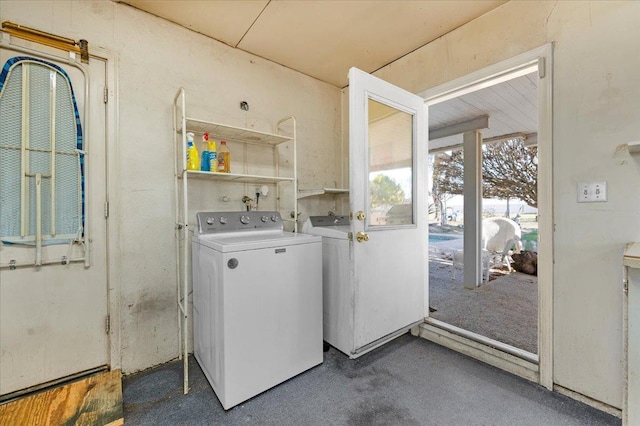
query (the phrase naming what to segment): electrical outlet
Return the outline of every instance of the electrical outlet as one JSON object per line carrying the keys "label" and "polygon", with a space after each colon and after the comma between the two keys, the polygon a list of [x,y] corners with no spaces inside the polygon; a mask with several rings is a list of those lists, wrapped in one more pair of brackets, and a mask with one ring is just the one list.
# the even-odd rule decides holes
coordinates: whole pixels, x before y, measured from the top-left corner
{"label": "electrical outlet", "polygon": [[579,203],[598,202],[607,202],[607,182],[579,182],[577,190],[577,200]]}

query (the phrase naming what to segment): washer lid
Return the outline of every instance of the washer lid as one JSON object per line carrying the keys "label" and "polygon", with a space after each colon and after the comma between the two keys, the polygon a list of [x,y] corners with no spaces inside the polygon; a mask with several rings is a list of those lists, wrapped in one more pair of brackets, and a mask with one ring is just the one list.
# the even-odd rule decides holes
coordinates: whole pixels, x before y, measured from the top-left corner
{"label": "washer lid", "polygon": [[326,237],[341,239],[348,239],[348,233],[351,231],[349,217],[347,216],[340,216],[330,215],[328,216],[310,216],[304,223],[302,227],[302,232],[314,235],[318,235]]}
{"label": "washer lid", "polygon": [[317,236],[296,233],[276,231],[266,231],[254,232],[249,231],[245,232],[233,232],[221,234],[213,234],[194,236],[193,240],[194,244],[200,244],[224,253],[233,252],[290,246],[302,244],[317,243],[321,243],[321,238]]}
{"label": "washer lid", "polygon": [[344,225],[337,226],[333,226],[311,227],[303,231],[309,234],[332,238],[339,239],[348,239],[348,233],[351,231],[350,226]]}
{"label": "washer lid", "polygon": [[350,224],[349,216],[345,215],[330,215],[326,216],[310,216],[308,219],[312,227],[322,227],[345,226],[349,226]]}

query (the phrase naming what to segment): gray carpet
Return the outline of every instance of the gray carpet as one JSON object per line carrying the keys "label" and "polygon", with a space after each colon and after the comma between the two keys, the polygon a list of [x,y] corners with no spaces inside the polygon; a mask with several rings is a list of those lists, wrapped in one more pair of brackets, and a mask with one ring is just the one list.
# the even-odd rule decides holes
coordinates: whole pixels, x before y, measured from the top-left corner
{"label": "gray carpet", "polygon": [[182,363],[177,361],[124,378],[124,394],[125,424],[132,425],[439,425],[621,425],[620,420],[576,401],[427,341],[407,334],[356,360],[351,360],[333,348],[324,355],[324,363],[226,412],[222,408],[196,362],[191,358],[191,392],[186,396],[182,395]]}
{"label": "gray carpet", "polygon": [[461,328],[525,350],[537,355],[537,325],[538,321],[537,302],[537,277],[517,272],[506,274],[494,273],[490,281],[472,290],[464,289],[461,270],[457,270],[454,281],[451,272],[451,261],[430,260],[429,265],[429,305],[438,310],[429,314],[434,318]]}

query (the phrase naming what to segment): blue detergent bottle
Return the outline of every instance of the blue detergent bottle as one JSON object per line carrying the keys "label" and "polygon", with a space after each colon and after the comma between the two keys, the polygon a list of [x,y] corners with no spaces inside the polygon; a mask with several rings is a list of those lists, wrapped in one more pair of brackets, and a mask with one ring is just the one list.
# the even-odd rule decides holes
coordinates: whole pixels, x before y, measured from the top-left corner
{"label": "blue detergent bottle", "polygon": [[201,171],[211,171],[210,168],[210,154],[211,156],[209,149],[209,134],[204,132],[203,137],[203,145],[204,145],[201,158],[200,167]]}

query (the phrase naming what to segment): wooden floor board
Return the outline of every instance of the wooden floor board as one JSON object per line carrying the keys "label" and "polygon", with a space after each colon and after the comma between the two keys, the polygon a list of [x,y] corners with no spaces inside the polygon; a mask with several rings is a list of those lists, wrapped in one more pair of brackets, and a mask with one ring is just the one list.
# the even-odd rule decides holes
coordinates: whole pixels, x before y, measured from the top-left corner
{"label": "wooden floor board", "polygon": [[81,380],[31,395],[0,405],[0,425],[39,425],[43,426],[66,425],[91,425],[118,426],[124,424],[123,417],[121,370],[114,370],[96,374]]}

